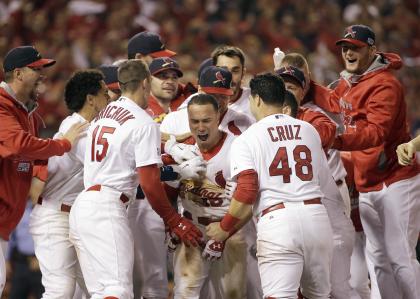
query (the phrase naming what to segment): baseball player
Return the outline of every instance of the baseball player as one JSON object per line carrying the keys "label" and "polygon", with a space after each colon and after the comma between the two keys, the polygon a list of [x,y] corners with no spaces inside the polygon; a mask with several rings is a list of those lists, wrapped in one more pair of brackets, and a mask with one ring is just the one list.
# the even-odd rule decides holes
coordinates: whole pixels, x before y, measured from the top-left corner
{"label": "baseball player", "polygon": [[[339,299],[349,298],[352,291],[349,283],[350,275],[350,263],[355,235],[354,229],[350,220],[345,214],[345,208],[342,196],[339,193],[337,199],[332,196],[327,197],[335,200],[324,199],[323,203],[327,210],[332,226],[334,237],[334,245],[331,274],[332,292],[332,296]],[[335,138],[337,127],[335,122],[334,122],[316,106],[310,103],[306,103],[303,107],[299,107],[297,114],[297,118],[308,122],[314,126],[319,133],[324,150],[330,154],[329,168],[337,186],[333,186],[334,190],[322,190],[327,194],[335,193],[335,189],[346,183],[337,184],[337,173],[344,181],[346,173],[340,158],[338,165],[334,159],[334,155],[339,155],[339,151],[330,151],[329,148]],[[282,67],[276,71],[284,80],[286,89],[294,94],[297,101],[298,105],[303,101],[306,82],[304,73],[294,66],[289,65]],[[287,64],[287,54],[282,64]],[[349,197],[347,190],[347,199]],[[341,176],[344,172],[344,177]]]}
{"label": "baseball player", "polygon": [[134,245],[133,238],[129,228],[126,206],[133,197],[139,180],[144,193],[154,209],[173,232],[186,244],[196,246],[202,235],[200,231],[186,219],[177,214],[168,201],[160,183],[160,172],[156,165],[161,163],[160,154],[160,139],[158,126],[145,111],[150,90],[150,73],[146,64],[140,60],[130,60],[121,64],[118,70],[118,78],[122,93],[119,100],[108,105],[92,122],[88,132],[84,168],[84,179],[85,189],[76,199],[70,213],[70,238],[75,246],[87,288],[92,298],[133,298],[132,270],[134,259],[133,249]]}
{"label": "baseball player", "polygon": [[368,240],[367,247],[368,257],[373,261],[380,291],[382,298],[420,298],[420,266],[415,257],[415,248],[420,228],[420,177],[417,163],[403,167],[398,164],[398,159],[395,151],[398,145],[409,141],[410,137],[408,132],[406,110],[402,85],[391,71],[401,68],[402,62],[400,57],[392,53],[379,53],[375,45],[375,35],[370,27],[363,25],[352,25],[345,29],[344,36],[336,43],[340,47],[345,67],[328,103],[331,109],[340,109],[345,128],[345,133],[337,137],[333,145],[334,149],[351,151],[351,158],[354,164],[355,183],[359,194],[359,203],[360,213],[365,233]]}
{"label": "baseball player", "polygon": [[37,100],[40,85],[45,77],[43,69],[54,64],[56,60],[42,58],[39,52],[32,46],[21,46],[9,51],[3,61],[4,81],[0,83],[0,115],[2,126],[0,133],[0,160],[2,177],[0,181],[0,209],[1,213],[0,222],[0,297],[6,280],[5,252],[10,234],[19,222],[24,212],[31,183],[34,161],[38,159],[46,159],[55,155],[61,155],[71,150],[72,145],[79,137],[79,133],[86,128],[84,124],[74,124],[60,139],[37,139],[39,120],[35,111],[38,105]]}
{"label": "baseball player", "polygon": [[[219,46],[212,53],[213,64],[219,67],[226,68],[232,73],[232,83],[233,95],[230,97],[228,106],[231,110],[248,115],[254,124],[255,119],[249,108],[249,104],[250,88],[242,86],[242,81],[246,72],[245,63],[245,56],[243,52],[240,48],[232,46]],[[258,267],[255,255],[256,245],[256,237],[255,218],[253,221],[249,221],[244,228],[248,251],[247,260],[247,298],[262,298],[262,292],[261,283],[258,271]]]}
{"label": "baseball player", "polygon": [[[213,96],[205,94],[199,94],[192,97],[188,104],[189,123],[192,135],[201,154],[207,162],[207,170],[204,178],[192,180],[182,180],[177,190],[179,195],[178,200],[182,202],[183,212],[184,217],[188,218],[204,232],[207,224],[220,220],[227,211],[231,199],[224,196],[226,180],[230,175],[229,158],[230,146],[235,136],[221,131],[218,126],[220,114],[218,102]],[[242,234],[238,233],[225,243],[206,239],[207,244],[203,244],[204,248],[203,252],[198,248],[193,248],[182,245],[177,247],[174,256],[174,279],[175,283],[174,298],[200,298],[201,289],[208,278],[216,289],[216,298],[246,298],[246,244]]]}
{"label": "baseball player", "polygon": [[[35,253],[39,261],[42,274],[42,283],[45,289],[44,298],[73,298],[76,280],[80,286],[84,286],[83,279],[73,244],[69,241],[69,212],[76,197],[84,189],[83,182],[83,165],[86,141],[83,136],[73,147],[71,151],[60,157],[51,157],[48,162],[48,175],[42,192],[37,200],[37,204],[32,211],[30,222],[30,229],[34,242]],[[62,121],[57,135],[62,134],[72,125],[79,122],[90,122],[109,102],[108,90],[104,81],[104,77],[100,72],[92,70],[75,72],[65,86],[65,101],[68,109],[75,112]]]}
{"label": "baseball player", "polygon": [[328,298],[330,293],[330,268],[332,252],[332,233],[326,209],[321,202],[322,197],[321,186],[327,184],[334,184],[328,170],[327,164],[319,136],[314,128],[307,123],[282,114],[285,94],[284,82],[278,76],[271,74],[256,75],[250,82],[251,93],[250,108],[257,121],[233,142],[231,153],[231,174],[238,184],[230,205],[229,211],[220,223],[210,224],[207,228],[207,235],[217,241],[224,241],[250,216],[251,210],[258,219],[257,228],[257,256],[264,298],[296,298],[299,286],[303,295],[308,298]]}
{"label": "baseball player", "polygon": [[[228,107],[229,97],[232,96],[233,92],[231,88],[232,74],[226,69],[213,66],[209,66],[204,69],[199,80],[199,89],[198,93],[204,93],[214,95],[219,102],[219,106],[221,117],[219,127],[221,130],[234,135],[239,135],[252,124],[252,120],[247,116],[241,113],[236,112]],[[188,113],[186,107],[189,101],[194,95],[192,95],[185,100],[183,104],[179,107],[177,111],[167,115],[161,125],[160,130],[164,133],[177,136],[186,134],[190,132],[188,121]]]}
{"label": "baseball player", "polygon": [[98,70],[102,72],[104,76],[104,82],[105,82],[108,89],[108,93],[110,98],[110,101],[114,101],[118,99],[121,94],[121,92],[118,83],[118,79],[117,74],[118,66],[116,65],[102,65],[98,67]]}
{"label": "baseball player", "polygon": [[220,67],[227,68],[231,72],[232,76],[232,84],[233,94],[229,100],[229,108],[237,112],[242,113],[248,116],[255,122],[255,119],[251,112],[249,107],[249,103],[250,89],[242,86],[242,81],[244,76],[246,72],[245,63],[245,56],[243,52],[240,48],[233,46],[220,46],[213,51],[211,55],[213,61],[213,65]]}

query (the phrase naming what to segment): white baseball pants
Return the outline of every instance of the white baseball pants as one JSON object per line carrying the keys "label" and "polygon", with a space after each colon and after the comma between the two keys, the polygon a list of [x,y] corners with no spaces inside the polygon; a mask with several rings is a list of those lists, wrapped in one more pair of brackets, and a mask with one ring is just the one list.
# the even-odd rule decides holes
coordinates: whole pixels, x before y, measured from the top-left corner
{"label": "white baseball pants", "polygon": [[382,299],[396,299],[400,298],[409,299],[420,299],[420,265],[416,259],[415,250],[420,228],[420,174],[412,178],[396,182],[388,186],[384,185],[382,190],[365,193],[360,193],[359,200],[360,214],[365,233],[368,240],[367,247],[367,254],[373,263]]}
{"label": "white baseball pants", "polygon": [[305,205],[301,202],[291,203],[285,202],[285,208],[272,211],[260,218],[257,227],[257,256],[264,297],[283,298],[297,298],[297,293],[300,285],[303,296],[313,299],[324,299],[329,298],[331,288],[330,273],[333,245],[333,236],[330,222],[325,207],[320,204]]}
{"label": "white baseball pants", "polygon": [[70,214],[70,239],[75,247],[87,288],[92,299],[103,299],[107,297],[115,297],[119,299],[133,299],[133,283],[134,241],[129,227],[126,207],[120,199],[121,193],[113,189],[102,186],[101,191],[85,191],[80,194],[73,205]]}

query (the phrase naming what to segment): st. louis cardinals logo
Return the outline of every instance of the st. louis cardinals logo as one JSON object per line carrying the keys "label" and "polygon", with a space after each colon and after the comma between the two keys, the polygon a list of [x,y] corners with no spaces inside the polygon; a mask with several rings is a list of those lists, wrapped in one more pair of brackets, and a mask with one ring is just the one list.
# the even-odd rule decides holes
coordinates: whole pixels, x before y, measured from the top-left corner
{"label": "st. louis cardinals logo", "polygon": [[345,31],[344,38],[348,38],[352,37],[350,38],[355,39],[356,33],[356,31],[353,31],[352,26],[348,26],[350,27],[347,27]]}
{"label": "st. louis cardinals logo", "polygon": [[226,181],[223,175],[223,173],[221,169],[220,171],[218,171],[215,175],[215,180],[216,184],[223,188],[225,188],[226,184]]}
{"label": "st. louis cardinals logo", "polygon": [[174,61],[173,61],[168,58],[163,58],[164,63],[162,64],[162,68],[171,67],[175,67],[174,65]]}
{"label": "st. louis cardinals logo", "polygon": [[226,77],[225,79],[220,71],[217,71],[215,75],[216,79],[217,80],[213,81],[213,84],[221,83],[221,84],[225,85]]}

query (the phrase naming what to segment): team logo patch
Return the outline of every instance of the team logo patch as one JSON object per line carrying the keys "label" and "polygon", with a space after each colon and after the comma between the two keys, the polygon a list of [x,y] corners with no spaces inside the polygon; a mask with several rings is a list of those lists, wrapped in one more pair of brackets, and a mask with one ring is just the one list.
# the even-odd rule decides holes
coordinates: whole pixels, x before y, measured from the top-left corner
{"label": "team logo patch", "polygon": [[352,26],[351,26],[347,28],[346,28],[344,36],[344,38],[347,38],[352,37],[350,38],[355,39],[356,33],[356,31],[353,31]]}
{"label": "team logo patch", "polygon": [[216,80],[212,82],[214,83],[212,84],[221,83],[222,83],[224,86],[226,78],[225,79],[220,71],[219,71],[215,73]]}
{"label": "team logo patch", "polygon": [[30,166],[32,165],[28,162],[19,162],[18,166],[17,167],[17,171],[20,172],[29,172],[30,170]]}
{"label": "team logo patch", "polygon": [[164,63],[162,64],[162,68],[171,67],[173,66],[173,67],[176,67],[174,66],[172,65],[175,63],[173,61],[167,58],[162,59],[164,60]]}

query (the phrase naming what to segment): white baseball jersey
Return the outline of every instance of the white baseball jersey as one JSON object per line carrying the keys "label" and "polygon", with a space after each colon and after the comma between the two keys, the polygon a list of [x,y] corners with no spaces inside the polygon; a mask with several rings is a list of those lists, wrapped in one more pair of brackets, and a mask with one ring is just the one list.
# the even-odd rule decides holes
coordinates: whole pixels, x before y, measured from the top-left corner
{"label": "white baseball jersey", "polygon": [[241,90],[241,94],[239,98],[234,102],[233,103],[229,103],[229,108],[237,112],[247,115],[252,121],[252,124],[256,122],[255,118],[252,114],[250,110],[249,102],[249,98],[251,94],[250,88],[246,87],[242,87]]}
{"label": "white baseball jersey", "polygon": [[[48,177],[45,186],[41,195],[43,199],[43,204],[55,208],[59,210],[62,203],[71,206],[79,193],[83,191],[84,187],[83,182],[83,166],[86,144],[86,137],[80,137],[72,147],[72,150],[62,156],[54,156],[48,159]],[[54,136],[56,137],[67,132],[68,130],[73,124],[86,121],[79,113],[74,113],[62,121],[58,133]]]}
{"label": "white baseball jersey", "polygon": [[231,152],[231,176],[236,177],[241,171],[252,169],[258,173],[259,185],[259,194],[253,210],[255,216],[259,215],[264,209],[281,202],[303,201],[323,196],[320,185],[324,183],[322,176],[330,176],[325,156],[323,152],[319,134],[309,123],[281,114],[267,116],[253,125],[233,142]]}
{"label": "white baseball jersey", "polygon": [[161,164],[160,151],[160,136],[159,127],[147,113],[134,102],[130,99],[126,97],[122,97],[118,100],[111,103],[104,109],[99,114],[90,125],[87,138],[87,143],[84,167],[84,179],[85,189],[98,184],[113,188],[132,198],[138,185],[138,177],[136,168],[153,164]]}
{"label": "white baseball jersey", "polygon": [[206,178],[202,181],[185,180],[181,181],[180,187],[179,197],[185,210],[186,210],[198,217],[207,217],[222,218],[228,210],[231,201],[223,198],[225,184],[227,179],[230,177],[230,165],[229,160],[231,145],[235,138],[232,134],[224,134],[222,141],[209,153],[202,153],[203,157],[207,162]]}
{"label": "white baseball jersey", "polygon": [[[174,135],[180,135],[191,132],[190,131],[188,116],[188,112],[187,108],[185,108],[171,113],[166,116],[162,123],[160,127],[160,132]],[[219,127],[220,130],[229,134],[239,135],[247,129],[253,122],[247,115],[231,110],[233,109],[228,108],[226,112],[222,117]]]}

